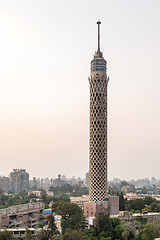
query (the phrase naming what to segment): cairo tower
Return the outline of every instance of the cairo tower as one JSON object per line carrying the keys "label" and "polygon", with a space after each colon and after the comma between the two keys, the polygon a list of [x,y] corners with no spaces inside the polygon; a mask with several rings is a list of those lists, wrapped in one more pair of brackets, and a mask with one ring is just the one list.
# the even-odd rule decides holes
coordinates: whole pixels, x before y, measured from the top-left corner
{"label": "cairo tower", "polygon": [[90,128],[89,151],[89,177],[90,175],[89,184],[89,194],[90,202],[97,203],[104,201],[104,200],[107,195],[107,87],[109,79],[107,76],[107,63],[103,56],[102,52],[100,50],[100,26],[101,22],[98,20],[98,49],[94,56],[93,60],[91,62],[91,77],[89,78],[90,90]]}

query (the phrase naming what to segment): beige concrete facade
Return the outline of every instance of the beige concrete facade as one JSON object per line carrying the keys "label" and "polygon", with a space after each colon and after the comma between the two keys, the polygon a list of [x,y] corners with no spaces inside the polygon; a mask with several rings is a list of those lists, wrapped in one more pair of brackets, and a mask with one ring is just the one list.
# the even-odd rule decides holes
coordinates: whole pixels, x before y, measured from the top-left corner
{"label": "beige concrete facade", "polygon": [[89,219],[93,219],[97,211],[100,211],[101,208],[107,208],[109,215],[119,215],[119,196],[108,196],[107,187],[107,88],[109,79],[107,76],[107,63],[103,56],[102,52],[100,50],[100,43],[99,45],[100,33],[99,35],[100,27],[99,29],[101,23],[98,20],[98,49],[94,56],[93,60],[91,62],[91,77],[89,78],[90,90],[90,128],[89,151],[89,202],[84,204],[84,213],[85,217]]}
{"label": "beige concrete facade", "polygon": [[89,196],[88,195],[84,195],[81,197],[70,197],[70,202],[73,203],[77,204],[78,206],[82,208],[83,211],[84,209],[84,204],[89,202]]}
{"label": "beige concrete facade", "polygon": [[[106,61],[103,57],[102,53],[100,52],[99,41],[98,37],[98,50],[95,54],[93,59],[91,62],[91,77],[89,78],[90,90],[90,129],[89,152],[89,192],[90,202],[97,203],[103,201],[107,193],[107,86],[109,78],[107,76],[107,65]],[[99,37],[99,30],[98,35]]]}

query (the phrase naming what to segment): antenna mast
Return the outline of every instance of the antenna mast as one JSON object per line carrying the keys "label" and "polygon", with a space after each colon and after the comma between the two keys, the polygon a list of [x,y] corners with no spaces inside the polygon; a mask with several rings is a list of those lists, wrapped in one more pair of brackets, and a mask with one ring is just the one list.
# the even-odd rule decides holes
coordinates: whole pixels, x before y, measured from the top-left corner
{"label": "antenna mast", "polygon": [[101,22],[99,21],[97,22],[98,26],[98,52],[100,52],[100,26]]}

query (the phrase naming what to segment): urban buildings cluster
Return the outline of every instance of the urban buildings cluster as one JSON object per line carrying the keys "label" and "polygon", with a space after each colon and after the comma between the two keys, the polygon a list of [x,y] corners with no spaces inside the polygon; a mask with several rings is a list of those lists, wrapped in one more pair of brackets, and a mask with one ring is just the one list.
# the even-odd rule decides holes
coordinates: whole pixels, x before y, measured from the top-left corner
{"label": "urban buildings cluster", "polygon": [[29,175],[26,171],[25,169],[13,169],[13,172],[11,172],[9,177],[1,176],[0,177],[0,188],[2,192],[9,193],[7,192],[17,193],[24,190],[27,191],[29,190]]}
{"label": "urban buildings cluster", "polygon": [[[147,189],[153,186],[160,186],[160,179],[156,179],[155,177],[150,178],[152,179],[146,178],[134,180],[129,180],[126,182],[130,185],[136,186],[134,187],[136,188],[147,188]],[[110,185],[116,184],[120,184],[122,181],[126,181],[124,180],[122,180],[118,178],[114,178],[113,180],[109,181]]]}
{"label": "urban buildings cluster", "polygon": [[112,191],[121,191],[125,194],[126,193],[131,193],[144,194],[148,194],[152,195],[155,194],[159,194],[160,196],[160,179],[156,179],[155,177],[150,178],[152,179],[146,178],[135,180],[131,180],[127,181],[118,179],[120,178],[115,178],[112,180],[108,182],[108,189],[112,189]]}
{"label": "urban buildings cluster", "polygon": [[86,179],[81,179],[80,177],[76,178],[74,177],[70,178],[66,178],[65,174],[61,176],[60,173],[57,178],[53,179],[54,178],[38,178],[34,177],[31,179],[29,179],[29,173],[27,173],[25,169],[13,169],[13,170],[9,175],[9,177],[4,176],[0,176],[0,191],[6,193],[14,193],[14,194],[18,193],[22,191],[27,191],[32,190],[43,189],[47,191],[48,191],[50,186],[55,186],[53,187],[61,186],[67,184],[71,185],[72,186],[77,185],[81,185],[88,186],[88,183],[86,183]]}

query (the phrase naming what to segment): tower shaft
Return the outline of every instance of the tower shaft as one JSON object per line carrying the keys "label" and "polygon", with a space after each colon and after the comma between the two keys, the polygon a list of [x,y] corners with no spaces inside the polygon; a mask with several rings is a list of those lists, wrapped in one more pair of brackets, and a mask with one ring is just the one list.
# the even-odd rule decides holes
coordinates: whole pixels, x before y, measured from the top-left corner
{"label": "tower shaft", "polygon": [[90,179],[89,192],[90,202],[97,203],[103,201],[107,193],[107,88],[108,80],[106,72],[106,62],[102,55],[100,51],[99,42],[99,25],[97,22],[98,26],[98,50],[95,54],[93,59],[91,62],[91,76],[89,80],[90,86],[90,130],[89,153],[89,171]]}

